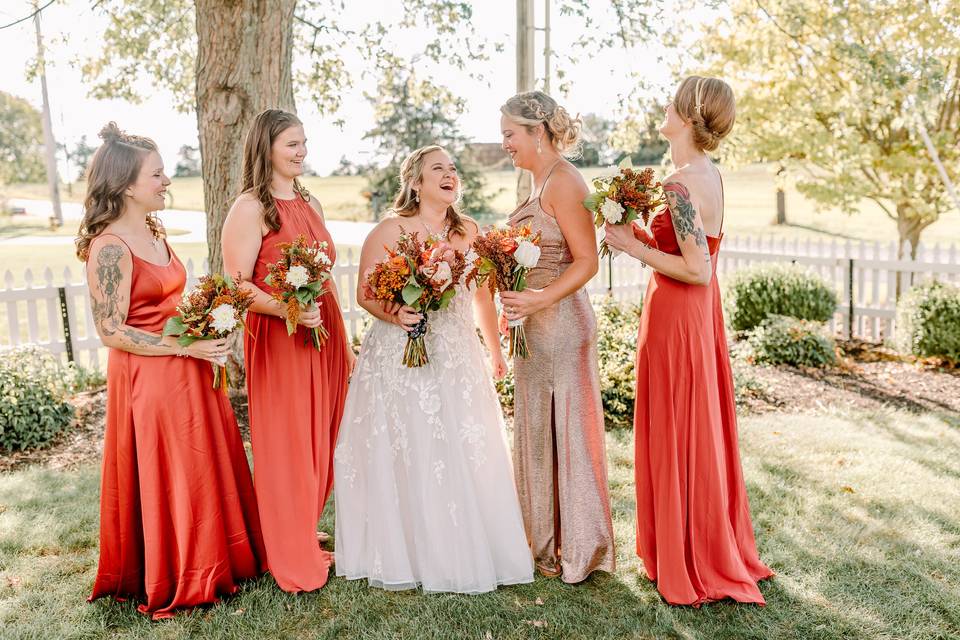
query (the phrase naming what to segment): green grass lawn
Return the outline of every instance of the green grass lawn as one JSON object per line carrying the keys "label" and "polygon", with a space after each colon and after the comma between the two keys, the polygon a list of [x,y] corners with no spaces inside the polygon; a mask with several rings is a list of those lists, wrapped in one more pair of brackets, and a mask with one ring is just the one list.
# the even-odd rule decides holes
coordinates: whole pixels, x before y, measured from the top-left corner
{"label": "green grass lawn", "polygon": [[[540,578],[530,585],[508,587],[480,596],[386,592],[336,578],[317,594],[283,594],[268,577],[245,584],[240,593],[215,606],[179,615],[172,622],[152,623],[135,611],[134,604],[104,601],[86,605],[96,566],[98,469],[91,465],[60,472],[36,468],[0,474],[0,626],[3,638],[477,638],[682,638],[691,640],[742,639],[875,639],[926,640],[960,638],[960,422],[955,414],[849,409],[805,414],[770,414],[742,419],[740,432],[744,466],[761,556],[779,575],[761,586],[768,603],[766,608],[720,603],[697,609],[667,606],[638,570],[634,548],[632,446],[629,432],[609,433],[608,448],[618,567],[615,575],[597,575],[578,587]],[[321,527],[333,532],[332,509],[328,509]]]}

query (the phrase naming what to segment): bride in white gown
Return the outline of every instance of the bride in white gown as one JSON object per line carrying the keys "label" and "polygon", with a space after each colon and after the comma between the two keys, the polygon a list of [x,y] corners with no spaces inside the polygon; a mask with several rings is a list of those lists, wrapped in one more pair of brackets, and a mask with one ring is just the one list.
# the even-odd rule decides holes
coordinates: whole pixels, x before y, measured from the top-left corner
{"label": "bride in white gown", "polygon": [[[415,326],[421,317],[408,307],[386,310],[358,292],[358,301],[376,317],[364,340],[350,385],[335,454],[336,574],[351,579],[367,578],[370,585],[394,590],[422,587],[424,591],[470,593],[488,592],[500,585],[532,582],[533,566],[524,531],[501,410],[476,328],[479,324],[485,343],[492,346],[493,375],[500,378],[507,370],[499,345],[494,304],[490,292],[461,284],[447,309],[429,313],[429,329],[425,338],[429,362],[420,368],[406,368],[401,362],[408,328]],[[413,152],[401,166],[401,188],[393,207],[396,215],[382,221],[365,240],[361,255],[360,274],[385,255],[384,246],[394,246],[402,228],[447,239],[454,248],[466,250],[479,230],[473,221],[457,214],[453,206],[459,197],[460,186],[454,163],[442,148],[430,145]]]}

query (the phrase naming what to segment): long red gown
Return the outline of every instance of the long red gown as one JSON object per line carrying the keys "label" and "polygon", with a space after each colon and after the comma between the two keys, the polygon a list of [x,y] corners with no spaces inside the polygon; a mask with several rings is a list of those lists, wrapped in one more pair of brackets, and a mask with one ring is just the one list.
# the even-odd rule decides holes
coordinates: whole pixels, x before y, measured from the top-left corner
{"label": "long red gown", "polygon": [[[226,395],[212,388],[213,374],[210,363],[190,357],[142,356],[111,348],[108,355],[106,428],[101,482],[99,567],[90,600],[106,596],[145,600],[137,609],[155,619],[171,617],[175,610],[218,601],[218,596],[237,591],[237,581],[262,574],[264,553],[250,471],[232,409]],[[186,271],[171,249],[168,265],[157,265],[134,256],[127,325],[160,334],[167,319],[174,314],[186,282]]]}
{"label": "long red gown", "polygon": [[[308,330],[299,325],[294,335],[288,335],[283,318],[248,312],[245,350],[250,425],[254,462],[254,481],[267,553],[267,567],[282,590],[292,592],[316,590],[326,583],[333,554],[320,548],[315,530],[333,485],[333,456],[347,388],[348,369],[344,325],[336,296],[328,289],[319,301],[323,325],[330,334],[319,353],[309,339]],[[263,281],[268,274],[267,266],[281,258],[277,243],[290,242],[303,234],[308,241],[326,241],[332,262],[336,257],[332,239],[319,215],[309,203],[296,196],[293,200],[276,200],[282,228],[263,237],[252,280],[264,292],[272,289]]]}
{"label": "long red gown", "polygon": [[[721,237],[707,237],[714,273],[708,286],[687,284],[655,271],[648,287],[639,327],[635,419],[635,474],[637,497],[637,550],[647,574],[670,604],[693,605],[729,598],[742,602],[765,604],[756,582],[772,575],[772,571],[759,560],[740,463],[733,387],[716,268]],[[681,255],[670,214],[665,211],[651,222],[654,246],[667,253]]]}

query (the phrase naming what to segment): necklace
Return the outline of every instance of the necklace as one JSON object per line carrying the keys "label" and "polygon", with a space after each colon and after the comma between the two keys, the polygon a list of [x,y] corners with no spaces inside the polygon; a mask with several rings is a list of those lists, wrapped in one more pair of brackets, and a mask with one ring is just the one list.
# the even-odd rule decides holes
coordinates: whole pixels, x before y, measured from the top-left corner
{"label": "necklace", "polygon": [[418,213],[418,218],[426,231],[429,238],[433,238],[439,240],[446,240],[448,236],[450,228],[449,223],[445,223],[444,227],[440,233],[434,233]]}

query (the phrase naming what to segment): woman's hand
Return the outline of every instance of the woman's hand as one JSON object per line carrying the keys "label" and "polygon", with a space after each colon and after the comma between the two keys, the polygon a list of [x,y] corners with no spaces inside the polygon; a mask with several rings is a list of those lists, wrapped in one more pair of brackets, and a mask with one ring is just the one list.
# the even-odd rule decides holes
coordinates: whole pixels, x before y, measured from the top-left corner
{"label": "woman's hand", "polygon": [[206,340],[198,340],[186,347],[184,351],[185,355],[210,362],[216,365],[223,366],[230,352],[227,337],[222,339]]}
{"label": "woman's hand", "polygon": [[394,317],[396,318],[396,323],[406,331],[412,331],[422,319],[422,315],[411,307],[405,305],[400,307]]}
{"label": "woman's hand", "polygon": [[528,288],[523,291],[504,291],[499,294],[503,305],[507,320],[517,320],[532,315],[541,310],[549,306],[549,301],[543,289],[532,289]]}
{"label": "woman's hand", "polygon": [[379,302],[381,306],[385,313],[393,315],[397,313],[401,309],[402,305],[396,302],[392,301],[387,301],[381,300]]}
{"label": "woman's hand", "polygon": [[507,364],[499,345],[496,345],[496,348],[491,351],[491,361],[493,373],[493,377],[495,380],[499,380],[503,379],[507,372],[508,368]]}
{"label": "woman's hand", "polygon": [[352,346],[348,339],[347,344],[346,352],[347,372],[348,378],[352,375],[357,361],[357,357],[354,352]]}
{"label": "woman's hand", "polygon": [[604,228],[605,230],[605,239],[608,246],[615,250],[627,253],[632,255],[630,250],[638,241],[633,232],[633,225],[614,225],[606,223]]}
{"label": "woman's hand", "polygon": [[311,329],[321,326],[322,320],[319,308],[315,303],[312,303],[304,309],[302,309],[298,320],[298,324]]}

